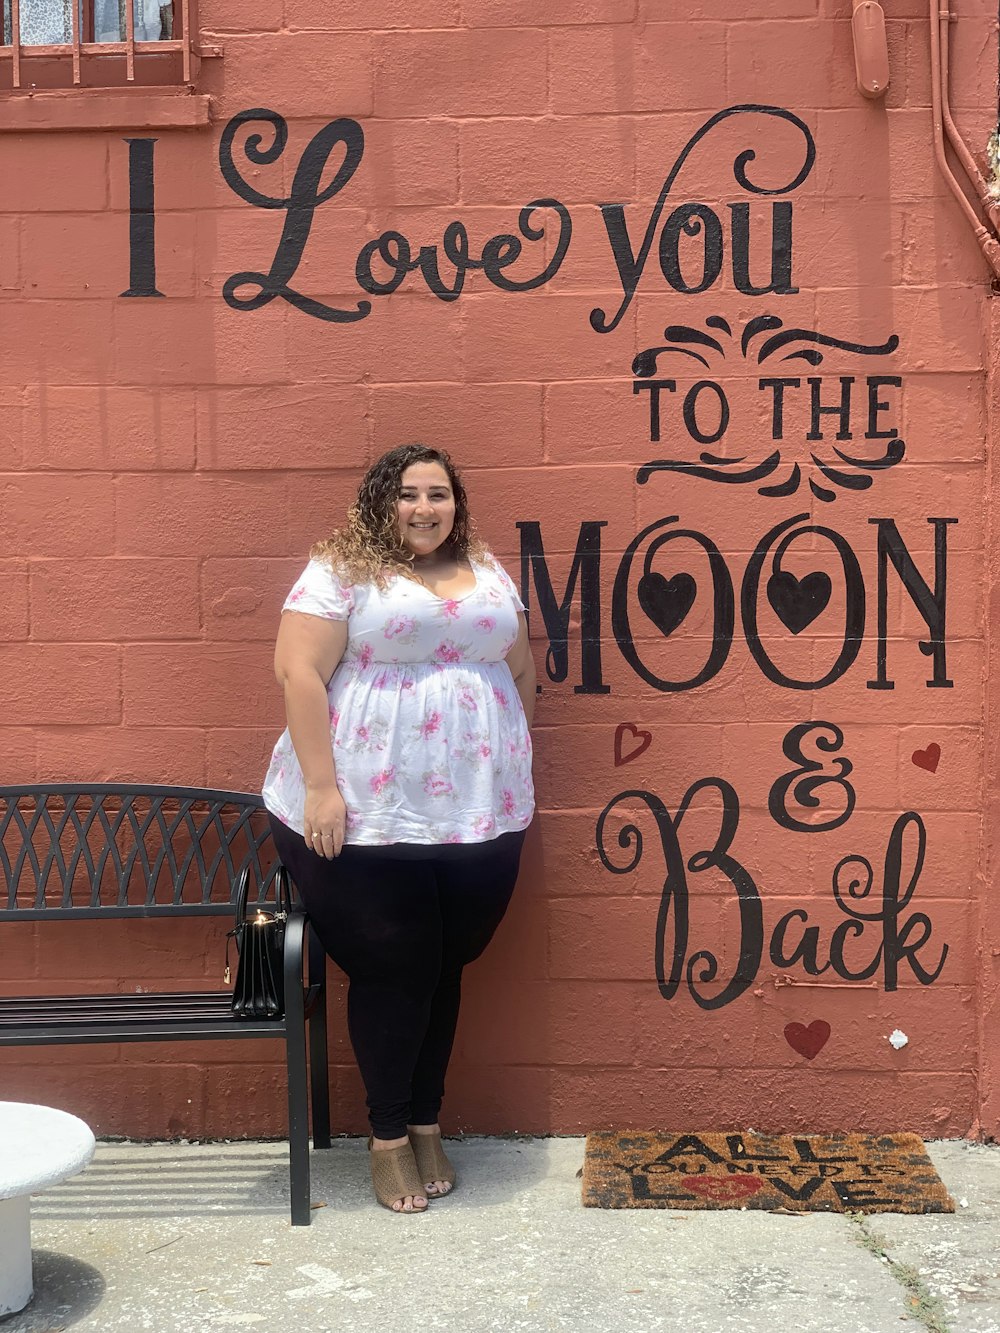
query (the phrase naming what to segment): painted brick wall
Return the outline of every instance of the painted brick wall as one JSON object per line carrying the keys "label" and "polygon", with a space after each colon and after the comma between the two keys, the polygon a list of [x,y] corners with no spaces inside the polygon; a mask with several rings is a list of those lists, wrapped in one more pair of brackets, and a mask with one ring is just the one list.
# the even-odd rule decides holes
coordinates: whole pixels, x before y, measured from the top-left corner
{"label": "painted brick wall", "polygon": [[[933,162],[926,4],[885,0],[892,86],[883,104],[856,93],[847,0],[690,0],[549,0],[543,7],[520,0],[201,1],[202,30],[224,55],[203,64],[197,90],[213,97],[210,129],[135,131],[154,139],[156,297],[123,297],[129,282],[129,155],[125,130],[0,134],[0,755],[0,780],[147,780],[257,789],[283,717],[269,662],[279,606],[311,543],[338,523],[363,468],[385,447],[416,437],[454,450],[482,531],[525,590],[542,686],[536,726],[537,817],[517,899],[490,953],[470,972],[447,1109],[449,1129],[572,1132],[604,1126],[907,1127],[942,1135],[997,1130],[995,986],[983,817],[993,799],[984,741],[992,402],[988,271]],[[101,1132],[145,1136],[283,1132],[283,1069],[257,1043],[0,1052],[0,1090],[77,1110]],[[9,991],[216,983],[223,927],[142,925],[0,929],[0,986]],[[362,127],[365,153],[348,181],[316,210],[286,286],[316,304],[305,310],[279,293],[256,309],[234,308],[270,270],[288,212],[247,203],[230,181],[274,199],[288,195],[309,141],[339,116]],[[440,300],[417,269],[390,296],[361,292],[354,269],[362,246],[390,230],[434,251],[442,285],[456,284],[441,238],[459,220],[476,259],[491,236],[518,234],[525,251],[510,268],[470,272],[458,299]],[[965,0],[952,34],[952,99],[960,127],[980,159],[996,122],[996,4]],[[285,151],[254,162],[237,134],[228,182],[218,159],[228,120],[267,107],[288,122]],[[360,1130],[362,1099],[346,1040],[338,980],[333,1056],[336,1128]],[[809,376],[828,410],[853,376],[850,421],[811,412]],[[573,226],[561,263],[557,210],[542,206],[517,229],[524,204],[556,199]],[[559,611],[586,524],[601,554],[582,557],[562,628]],[[659,196],[687,144],[719,111],[764,104],[720,119],[691,148],[655,217]],[[648,253],[631,299],[621,282],[650,225]],[[645,840],[635,869],[616,874],[636,852],[616,836],[633,818]],[[677,924],[687,904],[691,933],[670,980]],[[833,780],[814,792],[785,777],[798,769]],[[612,253],[616,203],[630,244]],[[758,359],[775,330],[801,333]],[[543,273],[557,270],[532,290],[500,290]]]}

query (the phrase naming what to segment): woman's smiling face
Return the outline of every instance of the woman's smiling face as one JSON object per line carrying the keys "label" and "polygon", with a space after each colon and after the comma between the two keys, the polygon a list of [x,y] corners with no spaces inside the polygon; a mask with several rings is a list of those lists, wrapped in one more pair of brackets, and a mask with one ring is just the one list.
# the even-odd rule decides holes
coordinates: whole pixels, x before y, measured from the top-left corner
{"label": "woman's smiling face", "polygon": [[448,475],[444,468],[437,462],[418,462],[407,467],[401,475],[397,512],[401,543],[418,559],[432,555],[450,537],[455,521],[455,501]]}

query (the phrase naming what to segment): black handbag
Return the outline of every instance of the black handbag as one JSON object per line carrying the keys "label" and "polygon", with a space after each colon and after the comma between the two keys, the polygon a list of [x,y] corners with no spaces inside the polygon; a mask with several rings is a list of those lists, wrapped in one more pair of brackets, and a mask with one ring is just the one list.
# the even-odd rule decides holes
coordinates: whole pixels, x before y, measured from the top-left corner
{"label": "black handbag", "polygon": [[285,923],[291,906],[287,872],[283,866],[276,871],[276,911],[270,914],[259,910],[248,916],[247,908],[249,869],[241,871],[236,894],[234,928],[227,933],[225,983],[230,983],[229,940],[235,939],[238,957],[232,1000],[233,1013],[239,1018],[256,1019],[281,1018],[284,1013],[284,965],[283,954]]}

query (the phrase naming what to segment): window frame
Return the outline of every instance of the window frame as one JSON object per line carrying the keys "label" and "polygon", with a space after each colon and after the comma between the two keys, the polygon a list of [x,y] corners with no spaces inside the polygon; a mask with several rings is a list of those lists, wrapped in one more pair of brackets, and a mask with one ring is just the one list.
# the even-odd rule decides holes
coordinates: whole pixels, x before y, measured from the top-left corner
{"label": "window frame", "polygon": [[[72,39],[68,42],[33,45],[21,42],[20,0],[9,0],[11,42],[3,43],[4,32],[0,27],[0,72],[10,62],[10,79],[0,93],[4,100],[27,93],[38,96],[71,92],[116,92],[142,88],[169,94],[183,88],[192,89],[202,57],[222,54],[215,48],[199,48],[196,43],[197,29],[196,0],[173,0],[175,31],[179,23],[180,35],[153,41],[137,41],[135,35],[134,0],[128,0],[124,7],[126,33],[124,40],[113,42],[93,42],[94,16],[93,0],[71,0]],[[28,76],[32,61],[56,61],[71,66],[71,82],[36,87]],[[82,82],[85,62],[124,56],[124,82],[121,81],[121,63],[116,61],[118,78],[113,82]],[[143,63],[164,56],[179,57],[179,78],[165,83],[147,81],[142,78]]]}

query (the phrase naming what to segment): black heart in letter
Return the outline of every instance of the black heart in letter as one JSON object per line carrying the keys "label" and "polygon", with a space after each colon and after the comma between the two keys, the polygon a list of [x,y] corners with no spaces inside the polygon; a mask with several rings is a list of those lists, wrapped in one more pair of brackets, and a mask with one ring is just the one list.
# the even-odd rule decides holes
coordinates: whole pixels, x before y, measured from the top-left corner
{"label": "black heart in letter", "polygon": [[822,612],[828,604],[832,590],[831,580],[826,573],[818,571],[810,573],[800,580],[792,572],[780,571],[770,576],[767,586],[768,601],[783,624],[796,635],[810,625]]}
{"label": "black heart in letter", "polygon": [[685,618],[694,602],[697,590],[696,580],[688,573],[678,573],[669,580],[657,572],[642,575],[638,585],[638,601],[643,612],[660,630],[664,636],[669,636]]}

